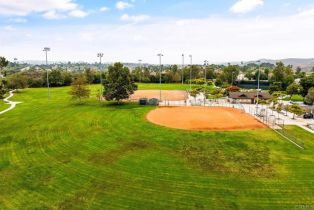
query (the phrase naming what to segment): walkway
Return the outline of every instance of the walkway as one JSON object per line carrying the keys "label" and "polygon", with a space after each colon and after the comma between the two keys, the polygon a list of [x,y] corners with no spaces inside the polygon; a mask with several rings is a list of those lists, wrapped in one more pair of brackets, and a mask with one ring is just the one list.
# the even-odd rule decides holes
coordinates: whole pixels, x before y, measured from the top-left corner
{"label": "walkway", "polygon": [[5,110],[0,112],[0,116],[1,115],[15,108],[17,104],[22,103],[20,102],[15,102],[8,100],[15,95],[12,93],[17,90],[13,90],[9,92],[11,94],[6,98],[2,100],[8,104],[10,104],[10,107],[9,108]]}

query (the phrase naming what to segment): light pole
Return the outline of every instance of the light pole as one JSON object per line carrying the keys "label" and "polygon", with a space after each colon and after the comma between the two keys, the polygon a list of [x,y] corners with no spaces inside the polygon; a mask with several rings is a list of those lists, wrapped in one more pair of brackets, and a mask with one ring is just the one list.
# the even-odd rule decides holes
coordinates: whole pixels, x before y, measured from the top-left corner
{"label": "light pole", "polygon": [[182,56],[182,68],[181,72],[182,74],[181,78],[182,80],[182,84],[184,84],[184,67],[185,57],[184,59],[185,55],[183,53]]}
{"label": "light pole", "polygon": [[46,78],[48,93],[48,101],[50,98],[50,89],[49,80],[48,65],[48,52],[52,50],[50,49],[52,48],[46,47],[42,50],[45,52],[46,64]]}
{"label": "light pole", "polygon": [[161,62],[163,55],[164,54],[160,53],[156,55],[159,57],[160,74],[159,77],[160,75],[159,81],[160,79],[159,83],[160,81],[160,102],[161,100],[161,82],[162,68],[162,64],[161,63],[163,62]]}
{"label": "light pole", "polygon": [[192,80],[191,82],[192,78],[192,70],[193,60],[193,56],[191,55],[189,55],[190,59],[190,92],[192,89],[192,82],[191,84]]}
{"label": "light pole", "polygon": [[16,69],[17,67],[18,61],[17,63],[18,59],[16,58],[14,58],[14,65]]}
{"label": "light pole", "polygon": [[204,63],[204,73],[205,81],[204,86],[205,84],[204,91],[204,107],[206,104],[206,94],[207,80],[207,69],[206,69],[208,64],[209,64],[208,60],[205,60]]}
{"label": "light pole", "polygon": [[142,65],[141,64],[142,60],[140,59],[138,60],[139,64],[139,68],[140,72],[139,77],[139,81],[141,84],[141,79],[142,69]]}
{"label": "light pole", "polygon": [[205,82],[205,86],[207,83],[207,69],[206,69],[209,63],[208,59],[207,61],[206,59],[204,62],[204,72]]}
{"label": "light pole", "polygon": [[260,61],[257,61],[258,65],[258,79],[257,77],[258,82],[257,95],[257,103],[256,108],[258,111],[259,105],[259,99],[260,85]]}
{"label": "light pole", "polygon": [[99,69],[100,67],[99,72],[100,70],[100,99],[101,101],[102,89],[102,70],[101,72],[102,59],[104,55],[103,53],[98,53],[97,56],[100,60],[99,62],[100,66]]}

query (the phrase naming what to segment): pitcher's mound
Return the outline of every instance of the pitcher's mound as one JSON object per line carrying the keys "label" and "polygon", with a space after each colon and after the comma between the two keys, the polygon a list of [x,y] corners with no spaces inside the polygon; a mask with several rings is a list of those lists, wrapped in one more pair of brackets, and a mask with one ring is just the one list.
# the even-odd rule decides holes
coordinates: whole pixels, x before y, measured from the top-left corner
{"label": "pitcher's mound", "polygon": [[152,123],[163,126],[178,129],[190,130],[205,131],[217,131],[240,130],[251,130],[255,129],[266,128],[266,126],[260,122],[250,115],[242,112],[241,110],[231,108],[217,107],[162,107],[154,110],[148,113],[147,118]]}

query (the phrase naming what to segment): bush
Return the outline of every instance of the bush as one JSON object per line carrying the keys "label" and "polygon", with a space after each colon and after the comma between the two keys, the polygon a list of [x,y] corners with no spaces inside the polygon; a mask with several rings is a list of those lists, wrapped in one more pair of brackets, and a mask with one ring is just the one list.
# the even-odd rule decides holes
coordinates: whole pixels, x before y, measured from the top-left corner
{"label": "bush", "polygon": [[304,101],[304,99],[302,95],[292,95],[290,100],[293,101]]}

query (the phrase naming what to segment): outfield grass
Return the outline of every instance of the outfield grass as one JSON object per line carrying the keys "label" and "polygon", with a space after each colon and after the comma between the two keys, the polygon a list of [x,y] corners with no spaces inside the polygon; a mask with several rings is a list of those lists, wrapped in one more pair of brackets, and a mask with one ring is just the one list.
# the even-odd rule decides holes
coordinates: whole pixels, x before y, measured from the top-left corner
{"label": "outfield grass", "polygon": [[[46,89],[27,89],[16,95],[13,100],[24,102],[15,109],[0,116],[0,209],[295,209],[301,206],[314,207],[314,141],[312,135],[297,127],[288,127],[288,129],[305,142],[305,150],[299,149],[270,130],[226,132],[192,132],[169,129],[151,124],[145,120],[145,114],[154,107],[140,107],[134,104],[119,106],[96,102],[95,96],[84,105],[78,105],[71,102],[68,95],[69,88],[53,88],[52,99],[48,102]],[[93,95],[97,88],[93,85]]]}

